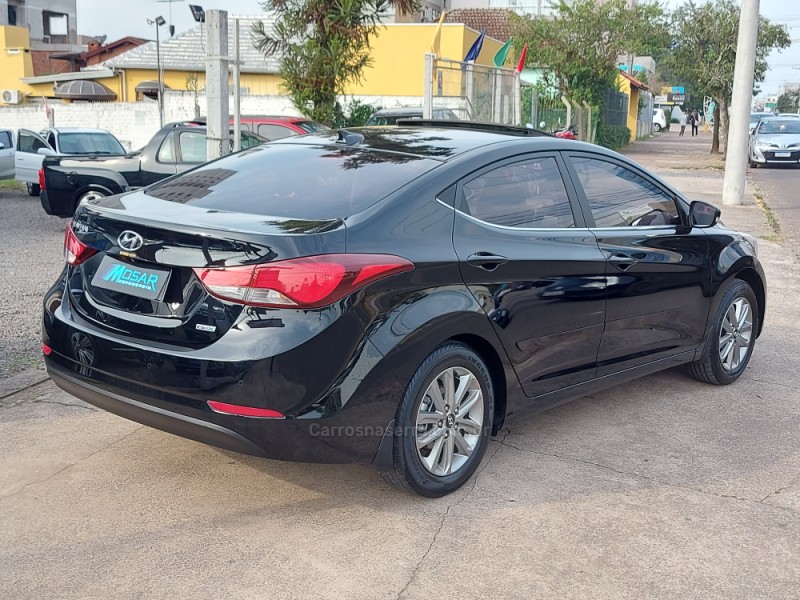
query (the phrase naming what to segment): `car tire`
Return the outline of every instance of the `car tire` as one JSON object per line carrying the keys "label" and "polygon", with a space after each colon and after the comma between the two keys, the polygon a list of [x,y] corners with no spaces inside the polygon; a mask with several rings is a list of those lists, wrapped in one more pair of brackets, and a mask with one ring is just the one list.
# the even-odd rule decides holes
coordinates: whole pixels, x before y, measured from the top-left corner
{"label": "car tire", "polygon": [[91,190],[84,192],[77,200],[73,212],[74,212],[83,201],[87,201],[102,198],[107,196],[108,194],[98,190]]}
{"label": "car tire", "polygon": [[460,343],[446,343],[435,350],[423,361],[408,384],[396,414],[393,436],[393,467],[381,473],[387,481],[400,489],[427,497],[440,497],[455,491],[473,476],[486,451],[491,433],[494,410],[494,391],[490,374],[483,360],[469,347]]}
{"label": "car tire", "polygon": [[660,132],[662,128],[658,123],[653,124],[654,133],[660,133]]}
{"label": "car tire", "polygon": [[702,356],[697,360],[686,365],[689,375],[697,380],[714,385],[727,385],[736,381],[744,371],[752,355],[756,339],[756,333],[759,329],[759,312],[757,299],[750,285],[741,279],[731,279],[721,292],[721,299],[706,338]]}
{"label": "car tire", "polygon": [[40,196],[40,186],[37,184],[26,183],[27,192],[29,196],[36,197]]}

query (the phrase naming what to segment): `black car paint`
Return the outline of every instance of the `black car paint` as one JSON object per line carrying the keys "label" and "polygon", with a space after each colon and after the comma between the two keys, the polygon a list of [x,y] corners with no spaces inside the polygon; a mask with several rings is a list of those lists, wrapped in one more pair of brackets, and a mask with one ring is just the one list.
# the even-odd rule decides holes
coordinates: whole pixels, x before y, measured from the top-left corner
{"label": "black car paint", "polygon": [[[55,382],[69,392],[116,413],[168,431],[238,451],[284,459],[319,462],[377,462],[384,467],[391,458],[391,425],[405,386],[425,357],[442,342],[455,339],[473,346],[489,366],[498,393],[495,432],[507,419],[539,411],[616,383],[694,359],[699,354],[708,316],[722,282],[738,275],[750,282],[758,296],[763,324],[764,274],[746,238],[721,226],[704,229],[686,226],[688,203],[657,178],[647,176],[675,196],[683,212],[684,226],[609,234],[594,229],[579,186],[566,176],[578,227],[546,235],[530,231],[508,236],[459,212],[458,184],[487,165],[539,152],[557,155],[566,175],[569,151],[582,151],[631,164],[617,155],[594,146],[553,139],[520,140],[493,134],[481,144],[462,132],[393,130],[374,143],[394,150],[439,156],[448,168],[435,168],[377,204],[336,223],[310,223],[305,233],[292,232],[284,221],[197,210],[187,211],[183,222],[157,223],[158,208],[175,208],[139,192],[82,205],[74,218],[88,233],[76,233],[86,242],[115,256],[115,233],[129,227],[141,229],[150,243],[143,258],[156,262],[175,250],[184,266],[241,264],[328,252],[397,254],[412,261],[416,269],[373,283],[331,306],[310,311],[243,307],[208,297],[202,317],[224,326],[221,335],[189,341],[128,321],[123,328],[102,321],[82,300],[86,278],[69,267],[44,299],[44,341],[53,351],[44,359]],[[288,417],[280,420],[250,419],[211,412],[208,399],[278,410]],[[483,250],[511,259],[503,267],[488,271],[467,263],[468,256]],[[606,259],[616,251],[644,253],[624,274]],[[96,362],[81,364],[74,349],[87,340],[95,350]],[[210,248],[177,240],[197,234],[212,239]],[[230,250],[238,244],[256,247],[253,255]],[[699,299],[698,307],[690,308],[683,295]],[[583,344],[578,352],[570,341]]]}

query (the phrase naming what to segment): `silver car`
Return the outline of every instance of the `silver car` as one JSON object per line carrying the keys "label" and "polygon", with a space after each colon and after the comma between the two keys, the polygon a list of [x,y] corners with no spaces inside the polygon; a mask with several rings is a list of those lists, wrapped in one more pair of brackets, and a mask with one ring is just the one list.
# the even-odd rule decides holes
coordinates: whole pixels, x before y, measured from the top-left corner
{"label": "silver car", "polygon": [[777,117],[764,119],[760,122],[750,137],[749,163],[751,167],[763,164],[800,164],[800,118],[791,118]]}

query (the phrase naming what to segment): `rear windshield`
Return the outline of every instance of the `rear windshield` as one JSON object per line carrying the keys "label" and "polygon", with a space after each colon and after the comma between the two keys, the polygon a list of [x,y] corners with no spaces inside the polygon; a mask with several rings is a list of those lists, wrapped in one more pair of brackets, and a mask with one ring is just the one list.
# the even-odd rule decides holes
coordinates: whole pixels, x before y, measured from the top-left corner
{"label": "rear windshield", "polygon": [[77,132],[73,133],[60,133],[59,140],[60,151],[65,154],[125,154],[125,150],[117,140],[111,134],[100,132],[82,133]]}
{"label": "rear windshield", "polygon": [[150,196],[203,208],[268,216],[304,219],[326,219],[346,217],[364,210],[440,163],[428,158],[354,148],[312,145],[273,143],[226,157],[151,186],[145,190]]}
{"label": "rear windshield", "polygon": [[298,121],[294,123],[294,124],[304,131],[308,133],[325,132],[328,128],[322,124],[312,121]]}

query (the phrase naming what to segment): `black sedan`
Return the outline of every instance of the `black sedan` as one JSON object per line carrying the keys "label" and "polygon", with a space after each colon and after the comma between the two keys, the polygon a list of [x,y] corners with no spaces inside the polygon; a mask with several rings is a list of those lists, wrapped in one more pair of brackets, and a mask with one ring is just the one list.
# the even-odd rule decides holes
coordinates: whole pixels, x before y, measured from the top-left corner
{"label": "black sedan", "polygon": [[66,267],[44,300],[43,352],[51,378],[67,392],[119,415],[173,433],[235,451],[291,461],[374,463],[393,484],[426,496],[440,496],[459,488],[475,473],[490,439],[507,421],[636,377],[681,364],[700,381],[720,385],[735,382],[748,364],[765,316],[765,279],[753,238],[721,226],[717,208],[685,197],[631,161],[599,147],[512,128],[487,131],[475,124],[417,122],[394,128],[372,128],[281,140],[231,155],[137,191],[82,203],[65,232]]}

